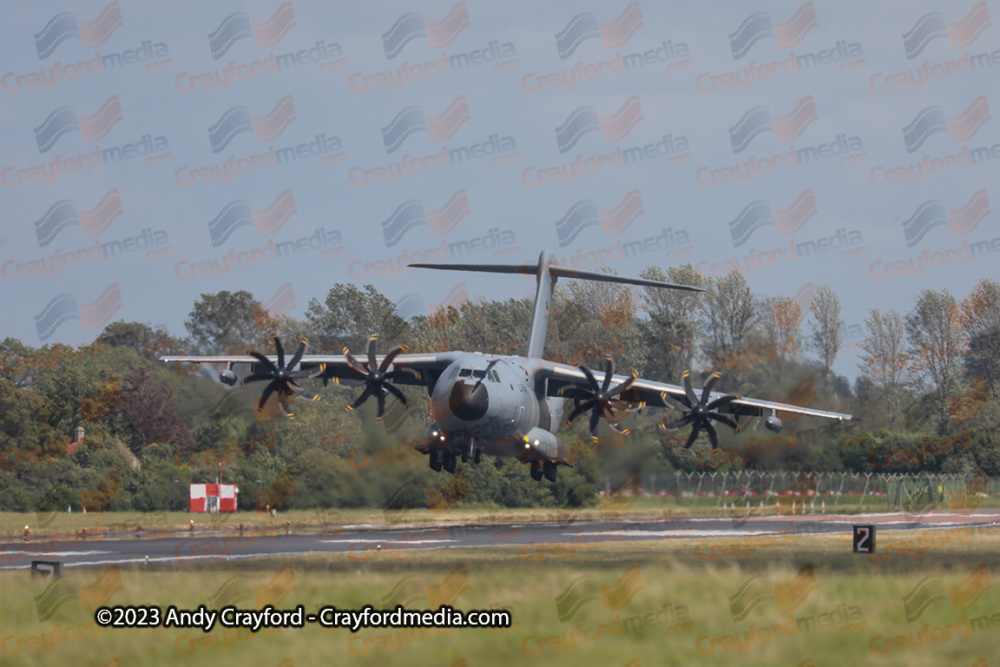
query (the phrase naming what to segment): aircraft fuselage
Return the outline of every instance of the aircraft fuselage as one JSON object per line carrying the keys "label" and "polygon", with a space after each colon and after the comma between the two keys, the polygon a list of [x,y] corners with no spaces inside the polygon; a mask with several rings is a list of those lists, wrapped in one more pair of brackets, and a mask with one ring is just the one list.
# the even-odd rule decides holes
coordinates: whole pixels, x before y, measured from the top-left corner
{"label": "aircraft fuselage", "polygon": [[481,353],[463,353],[438,378],[431,392],[431,423],[427,430],[427,443],[433,457],[435,451],[461,455],[465,458],[477,452],[494,456],[514,457],[529,463],[560,462],[565,458],[565,450],[559,438],[554,435],[561,419],[563,398],[545,398],[543,388],[536,387],[531,360],[523,357],[486,355]]}

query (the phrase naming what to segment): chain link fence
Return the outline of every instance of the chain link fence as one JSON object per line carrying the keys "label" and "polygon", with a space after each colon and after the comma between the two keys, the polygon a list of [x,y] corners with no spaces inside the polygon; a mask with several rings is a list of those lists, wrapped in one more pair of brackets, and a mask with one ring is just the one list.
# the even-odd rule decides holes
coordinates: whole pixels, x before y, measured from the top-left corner
{"label": "chain link fence", "polygon": [[[822,499],[827,507],[835,508],[839,505],[872,509],[914,509],[944,505],[955,508],[976,506],[992,496],[1000,496],[1000,477],[989,477],[983,473],[965,474],[840,473],[828,472],[806,473],[744,470],[735,472],[699,472],[647,473],[641,475],[641,491],[643,495],[673,497],[680,504],[710,504],[712,498],[720,505],[734,501],[771,504],[782,497]],[[617,493],[609,478],[606,482],[604,495]]]}

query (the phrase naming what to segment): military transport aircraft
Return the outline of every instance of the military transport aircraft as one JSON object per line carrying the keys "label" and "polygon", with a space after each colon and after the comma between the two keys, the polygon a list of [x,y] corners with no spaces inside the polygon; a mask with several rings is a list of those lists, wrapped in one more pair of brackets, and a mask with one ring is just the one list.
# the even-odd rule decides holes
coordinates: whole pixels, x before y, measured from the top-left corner
{"label": "military transport aircraft", "polygon": [[783,425],[776,412],[849,420],[849,415],[710,391],[721,374],[710,375],[699,396],[692,387],[690,373],[685,371],[682,386],[614,374],[612,360],[606,358],[604,373],[545,360],[543,351],[554,284],[561,277],[693,291],[705,291],[696,287],[558,267],[553,254],[543,250],[537,264],[507,265],[465,264],[410,264],[420,268],[535,275],[537,282],[526,357],[461,351],[409,354],[400,345],[383,356],[376,354],[377,334],[370,337],[366,360],[357,359],[345,348],[343,355],[306,355],[305,339],[287,363],[280,338],[274,337],[276,355],[269,357],[255,351],[233,356],[166,356],[160,361],[224,364],[228,367],[219,373],[220,382],[232,386],[241,380],[232,369],[235,364],[250,364],[250,373],[241,383],[268,380],[257,406],[260,410],[275,391],[281,409],[287,416],[288,401],[296,395],[315,401],[318,397],[300,388],[295,380],[312,378],[365,387],[350,409],[375,396],[379,420],[382,416],[389,393],[406,405],[406,397],[395,385],[424,386],[430,395],[430,420],[424,443],[417,449],[429,457],[430,468],[455,473],[457,460],[480,462],[482,454],[513,457],[530,466],[533,479],[555,481],[559,465],[566,465],[566,449],[556,433],[562,424],[564,401],[572,398],[574,407],[566,423],[589,412],[589,429],[594,435],[602,417],[618,432],[625,432],[617,423],[629,412],[646,406],[671,408],[681,413],[681,418],[659,425],[669,430],[692,426],[685,448],[689,448],[704,429],[714,450],[719,444],[713,421],[737,430],[764,417],[767,429],[778,433]]}

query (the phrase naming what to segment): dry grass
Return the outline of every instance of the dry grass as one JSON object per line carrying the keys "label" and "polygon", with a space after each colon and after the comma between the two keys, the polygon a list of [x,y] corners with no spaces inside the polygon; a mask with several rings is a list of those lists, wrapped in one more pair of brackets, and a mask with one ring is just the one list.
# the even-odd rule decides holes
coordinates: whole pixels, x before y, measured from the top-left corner
{"label": "dry grass", "polygon": [[[417,630],[363,629],[356,633],[316,627],[249,633],[215,628],[209,633],[187,629],[144,630],[95,628],[83,602],[94,600],[101,571],[74,569],[63,579],[71,595],[47,621],[38,620],[36,600],[50,584],[23,571],[0,572],[6,602],[0,613],[0,664],[105,664],[117,657],[121,665],[244,665],[398,664],[457,665],[537,664],[552,665],[771,665],[828,664],[933,666],[973,664],[978,658],[995,655],[997,628],[968,623],[1000,609],[1000,591],[983,588],[981,564],[995,577],[1000,537],[996,528],[960,531],[914,531],[879,534],[877,557],[851,555],[848,537],[803,535],[774,539],[757,538],[587,543],[556,550],[508,546],[489,550],[466,548],[381,553],[361,563],[339,555],[121,568],[121,590],[113,593],[110,604],[152,604],[194,609],[225,591],[244,594],[234,602],[243,609],[274,602],[283,609],[303,605],[308,612],[330,604],[342,609],[389,605],[394,592],[412,596],[406,606],[425,609],[453,597],[456,609],[509,608],[516,625],[506,632],[487,629]],[[935,577],[927,590],[945,592],[910,623],[903,600],[927,576]],[[734,621],[732,600],[745,583],[760,575],[753,590],[766,595],[745,617]],[[588,592],[573,617],[561,622],[557,600],[580,577],[590,577],[574,590]],[[886,650],[886,638],[919,636],[925,625],[930,640],[922,650]],[[62,640],[47,652],[41,643],[45,637]],[[783,593],[783,584],[795,590],[798,575],[800,597]],[[943,637],[947,625],[955,626],[951,638]]]}

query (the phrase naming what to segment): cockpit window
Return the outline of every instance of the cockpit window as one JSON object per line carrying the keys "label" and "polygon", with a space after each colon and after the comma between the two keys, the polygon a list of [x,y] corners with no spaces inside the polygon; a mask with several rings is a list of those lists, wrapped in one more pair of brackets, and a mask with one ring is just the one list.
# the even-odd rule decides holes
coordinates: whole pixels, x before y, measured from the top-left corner
{"label": "cockpit window", "polygon": [[486,375],[486,371],[484,370],[474,370],[471,375],[475,378],[484,378]]}
{"label": "cockpit window", "polygon": [[462,368],[459,373],[459,377],[469,377],[471,374],[471,370],[467,368]]}

